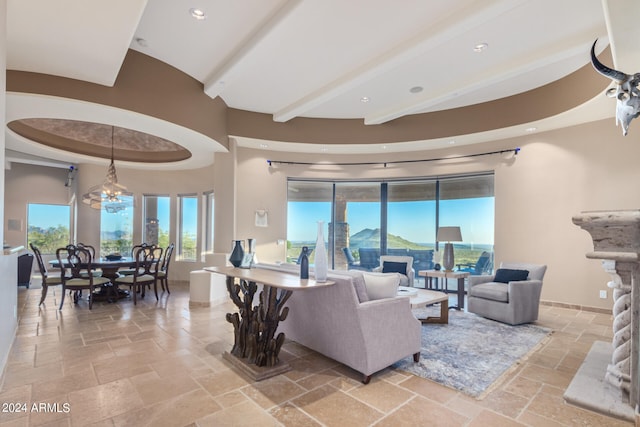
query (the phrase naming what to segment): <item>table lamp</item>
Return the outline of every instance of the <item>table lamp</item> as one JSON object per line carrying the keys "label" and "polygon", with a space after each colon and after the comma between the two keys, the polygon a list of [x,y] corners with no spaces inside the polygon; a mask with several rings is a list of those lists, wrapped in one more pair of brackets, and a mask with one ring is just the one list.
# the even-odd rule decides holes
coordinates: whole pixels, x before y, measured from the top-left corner
{"label": "table lamp", "polygon": [[450,242],[461,242],[462,239],[460,227],[456,226],[450,226],[446,227],[439,227],[436,240],[439,242],[445,242],[442,264],[446,272],[447,271],[452,271],[455,264],[454,259],[454,255],[453,244]]}

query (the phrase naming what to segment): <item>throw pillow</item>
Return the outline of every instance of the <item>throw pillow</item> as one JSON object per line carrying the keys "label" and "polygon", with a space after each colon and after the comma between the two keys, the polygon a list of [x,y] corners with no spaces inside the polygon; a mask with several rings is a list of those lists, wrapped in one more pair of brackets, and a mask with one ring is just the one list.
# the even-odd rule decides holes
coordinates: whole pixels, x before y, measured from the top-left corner
{"label": "throw pillow", "polygon": [[400,276],[397,274],[373,273],[363,272],[363,276],[369,301],[378,299],[396,297],[400,280]]}
{"label": "throw pillow", "polygon": [[399,273],[405,275],[406,275],[407,271],[407,263],[405,262],[400,262],[384,261],[383,264],[382,272],[385,273]]}
{"label": "throw pillow", "polygon": [[494,280],[496,282],[504,283],[508,283],[511,281],[520,281],[527,280],[529,272],[528,270],[508,269],[497,269]]}

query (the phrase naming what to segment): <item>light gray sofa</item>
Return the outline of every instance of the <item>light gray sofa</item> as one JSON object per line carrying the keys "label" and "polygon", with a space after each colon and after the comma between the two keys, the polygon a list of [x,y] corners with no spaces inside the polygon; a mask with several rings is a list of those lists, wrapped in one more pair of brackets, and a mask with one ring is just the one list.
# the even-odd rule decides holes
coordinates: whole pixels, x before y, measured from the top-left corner
{"label": "light gray sofa", "polygon": [[[408,297],[387,298],[368,301],[362,271],[330,271],[327,279],[337,283],[333,285],[294,292],[286,304],[289,308],[288,318],[279,324],[278,332],[285,332],[285,337],[348,366],[361,373],[365,384],[369,382],[371,375],[406,357],[413,355],[415,361],[418,361],[421,347],[421,324],[412,313]],[[269,268],[298,274],[296,266],[273,266],[260,264],[257,268]]]}
{"label": "light gray sofa", "polygon": [[527,280],[513,281],[506,283],[494,282],[495,275],[470,276],[468,292],[468,311],[490,319],[513,325],[534,322],[538,317],[542,282],[547,266],[542,265],[519,263],[501,263],[500,268],[504,269],[527,270],[528,274]]}

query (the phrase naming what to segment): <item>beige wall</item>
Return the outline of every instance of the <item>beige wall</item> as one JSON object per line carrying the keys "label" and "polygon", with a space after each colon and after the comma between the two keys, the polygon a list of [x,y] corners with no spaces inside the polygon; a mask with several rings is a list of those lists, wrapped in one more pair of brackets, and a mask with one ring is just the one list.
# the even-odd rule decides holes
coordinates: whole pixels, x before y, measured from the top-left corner
{"label": "beige wall", "polygon": [[[239,149],[238,160],[237,238],[257,238],[260,261],[283,261],[286,247],[276,245],[277,239],[286,239],[286,177],[354,179],[363,178],[387,178],[440,175],[467,172],[494,170],[496,195],[495,236],[496,263],[503,261],[520,261],[548,264],[543,291],[542,300],[611,309],[611,299],[599,299],[599,290],[605,289],[610,277],[602,270],[599,261],[585,259],[585,253],[593,249],[588,234],[572,224],[571,217],[585,210],[616,209],[631,209],[640,207],[640,193],[636,188],[640,178],[640,169],[635,165],[640,156],[639,133],[632,130],[626,139],[611,119],[591,124],[480,145],[454,148],[449,151],[426,151],[412,154],[339,156],[296,154],[245,149]],[[382,166],[311,166],[277,165],[269,168],[265,160],[313,161],[354,162],[436,158],[467,153],[479,153],[521,146],[522,151],[516,158],[506,155],[481,156],[469,159]],[[254,226],[254,213],[257,208],[269,210],[269,228],[259,228]]]}

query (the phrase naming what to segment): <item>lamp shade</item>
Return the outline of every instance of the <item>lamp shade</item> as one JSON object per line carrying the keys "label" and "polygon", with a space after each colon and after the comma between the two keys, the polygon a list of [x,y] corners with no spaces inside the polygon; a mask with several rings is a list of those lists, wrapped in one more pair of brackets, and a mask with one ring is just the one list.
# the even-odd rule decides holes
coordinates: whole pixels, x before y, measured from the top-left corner
{"label": "lamp shade", "polygon": [[436,241],[440,242],[461,242],[462,240],[461,232],[460,227],[456,226],[448,226],[446,227],[439,227],[438,229]]}

